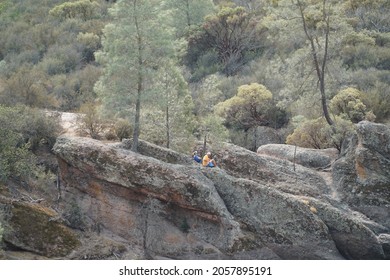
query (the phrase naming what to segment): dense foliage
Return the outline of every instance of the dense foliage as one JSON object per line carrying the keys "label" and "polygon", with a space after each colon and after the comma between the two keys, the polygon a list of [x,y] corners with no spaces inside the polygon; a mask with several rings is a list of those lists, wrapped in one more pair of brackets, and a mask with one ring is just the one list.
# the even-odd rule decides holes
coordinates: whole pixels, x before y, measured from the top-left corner
{"label": "dense foliage", "polygon": [[[107,122],[103,118],[110,118],[113,134],[124,135],[135,134],[146,140],[178,150],[189,151],[192,142],[206,138],[212,141],[230,140],[243,146],[242,138],[258,137],[253,132],[257,126],[283,127],[283,136],[291,135],[288,142],[306,146],[339,146],[339,128],[366,119],[388,123],[390,116],[390,2],[385,0],[348,0],[344,1],[324,0],[219,0],[147,0],[143,1],[131,0],[57,0],[49,1],[27,0],[0,0],[0,104],[7,106],[22,105],[68,111],[89,110],[91,118],[85,121],[92,125]],[[315,129],[326,132],[318,137],[322,143],[309,144],[308,136]],[[251,96],[244,88],[261,84],[259,96]],[[10,134],[1,144],[5,147],[19,141],[18,136]],[[89,126],[90,135],[101,137],[94,126]],[[26,148],[16,144],[16,150],[22,158]],[[260,98],[267,90],[273,98]],[[296,119],[304,120],[297,125]],[[134,25],[136,17],[138,26]]]}
{"label": "dense foliage", "polygon": [[26,180],[33,176],[38,176],[39,171],[36,166],[36,158],[33,152],[43,142],[52,146],[58,133],[58,124],[54,116],[49,118],[42,112],[22,106],[14,107],[10,107],[0,106],[0,181],[5,181],[11,177],[20,180]]}

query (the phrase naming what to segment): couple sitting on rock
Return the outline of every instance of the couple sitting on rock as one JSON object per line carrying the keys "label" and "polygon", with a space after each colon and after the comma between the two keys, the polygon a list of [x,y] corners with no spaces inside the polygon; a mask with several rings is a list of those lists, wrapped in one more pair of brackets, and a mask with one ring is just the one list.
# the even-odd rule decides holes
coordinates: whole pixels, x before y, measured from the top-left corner
{"label": "couple sitting on rock", "polygon": [[196,162],[201,163],[205,167],[217,167],[216,162],[213,158],[211,152],[207,152],[205,156],[204,156],[202,161],[198,155],[196,150],[193,154],[193,158]]}

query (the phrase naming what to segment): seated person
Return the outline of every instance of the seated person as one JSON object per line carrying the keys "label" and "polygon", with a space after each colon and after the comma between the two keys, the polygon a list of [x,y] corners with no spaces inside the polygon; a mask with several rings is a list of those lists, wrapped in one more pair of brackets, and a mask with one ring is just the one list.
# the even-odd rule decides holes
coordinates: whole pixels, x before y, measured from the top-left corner
{"label": "seated person", "polygon": [[198,156],[197,151],[194,151],[193,156],[193,158],[196,162],[201,163],[201,161],[202,161],[200,157]]}
{"label": "seated person", "polygon": [[207,152],[207,153],[203,158],[202,165],[205,167],[216,167],[216,163],[214,159],[212,157],[211,152]]}

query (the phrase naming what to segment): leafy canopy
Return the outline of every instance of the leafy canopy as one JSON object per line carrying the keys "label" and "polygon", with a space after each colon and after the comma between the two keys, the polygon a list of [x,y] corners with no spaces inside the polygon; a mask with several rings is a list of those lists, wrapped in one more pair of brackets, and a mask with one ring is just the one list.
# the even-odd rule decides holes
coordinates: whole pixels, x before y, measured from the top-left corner
{"label": "leafy canopy", "polygon": [[[353,122],[353,123],[357,123],[365,119],[367,114],[369,113],[366,105],[362,102],[363,94],[362,92],[354,88],[346,88],[348,89],[341,90],[338,94],[334,96],[330,102],[330,107],[333,113],[337,115],[340,115],[345,118]],[[372,112],[370,114],[372,119],[374,116]]]}
{"label": "leafy canopy", "polygon": [[218,114],[225,119],[225,123],[228,127],[231,126],[240,129],[246,130],[252,127],[273,125],[278,126],[284,124],[285,113],[275,106],[272,93],[263,85],[256,83],[252,83],[247,85],[243,85],[238,88],[237,94],[233,97],[217,105],[217,114]]}
{"label": "leafy canopy", "polygon": [[25,179],[33,175],[37,172],[37,167],[35,164],[35,157],[31,150],[36,149],[43,140],[51,145],[54,145],[58,130],[58,125],[55,121],[55,118],[48,118],[41,112],[25,107],[12,107],[0,106],[0,181],[5,181],[11,177],[21,179]]}

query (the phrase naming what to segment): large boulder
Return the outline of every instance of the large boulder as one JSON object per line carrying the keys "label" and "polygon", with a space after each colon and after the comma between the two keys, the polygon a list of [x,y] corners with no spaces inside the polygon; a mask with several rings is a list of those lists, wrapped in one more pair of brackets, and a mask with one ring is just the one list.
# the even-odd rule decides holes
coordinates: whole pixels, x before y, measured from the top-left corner
{"label": "large boulder", "polygon": [[[295,166],[289,161],[263,156],[232,145],[225,145],[217,150],[221,168],[204,168],[200,165],[169,163],[164,156],[159,159],[134,153],[117,145],[107,144],[91,139],[74,137],[58,139],[54,149],[59,161],[64,202],[59,206],[65,209],[67,205],[76,205],[85,229],[104,235],[118,236],[142,258],[209,259],[330,259],[351,258],[355,259],[384,258],[382,246],[372,231],[359,218],[351,221],[343,214],[332,215],[324,213],[338,213],[330,205],[327,198],[327,185],[316,172],[301,166]],[[302,195],[316,201],[321,213],[308,205]],[[147,150],[150,146],[146,144],[144,154],[157,154]],[[345,226],[337,224],[338,220],[349,224]],[[355,249],[364,243],[365,247],[360,250]]]}
{"label": "large boulder", "polygon": [[316,197],[330,196],[332,191],[322,176],[315,171],[300,165],[296,165],[288,160],[259,154],[231,144],[226,144],[220,147],[216,147],[213,151],[217,157],[217,161],[220,167],[229,174],[235,177],[249,179],[278,190],[288,193],[298,195],[304,195]]}
{"label": "large boulder", "polygon": [[252,151],[256,151],[256,149],[260,146],[268,144],[280,144],[283,142],[280,133],[275,129],[270,127],[262,126],[258,126],[256,127],[251,128],[246,132],[246,136],[244,140],[244,147]]}
{"label": "large boulder", "polygon": [[[178,258],[183,255],[210,254],[224,255],[240,242],[242,234],[238,223],[226,208],[225,204],[218,194],[212,182],[203,176],[198,166],[187,166],[167,163],[153,158],[140,155],[125,149],[120,149],[88,138],[59,138],[54,148],[60,164],[62,183],[66,186],[64,198],[68,203],[76,201],[80,210],[84,215],[86,224],[100,231],[112,232],[145,249],[148,255],[165,255]],[[191,231],[190,242],[188,234],[192,228],[197,230]]]}
{"label": "large boulder", "polygon": [[335,185],[341,195],[341,199],[354,209],[361,212],[376,222],[383,225],[386,229],[381,231],[390,232],[390,130],[389,126],[364,121],[357,124],[357,135],[350,139],[343,148],[342,157],[335,162],[333,166],[333,177]]}
{"label": "large boulder", "polygon": [[332,163],[338,158],[338,153],[337,149],[311,149],[293,146],[292,145],[270,144],[268,145],[260,146],[257,151],[258,154],[287,160],[294,163],[310,168],[319,169],[330,168]]}
{"label": "large boulder", "polygon": [[366,224],[371,222],[366,220],[361,215],[343,207],[337,208],[328,203],[311,198],[306,198],[307,204],[326,225],[340,253],[347,259],[385,259],[384,247],[378,238],[370,228]]}
{"label": "large boulder", "polygon": [[[142,155],[155,158],[165,162],[170,163],[187,165],[193,163],[192,157],[189,155],[184,155],[180,153],[174,151],[142,140],[139,140],[138,147],[138,153],[142,154]],[[123,139],[120,144],[114,144],[115,147],[131,150],[132,145],[133,143],[132,139]]]}
{"label": "large boulder", "polygon": [[31,252],[44,256],[51,257],[64,257],[79,247],[80,243],[76,234],[62,223],[58,221],[58,214],[51,209],[38,204],[34,204],[21,201],[11,200],[0,195],[0,213],[4,214],[0,217],[1,223],[4,228],[3,240],[8,244],[20,250]]}
{"label": "large boulder", "polygon": [[260,241],[284,259],[338,259],[342,258],[338,251],[324,222],[315,215],[300,198],[277,191],[273,188],[244,179],[239,179],[232,177],[217,169],[204,169],[203,173],[214,182],[214,184],[229,210],[234,216],[238,220],[254,233],[257,241]]}

